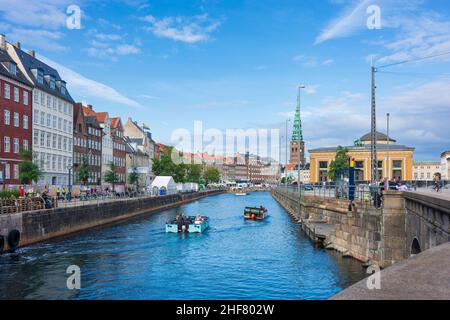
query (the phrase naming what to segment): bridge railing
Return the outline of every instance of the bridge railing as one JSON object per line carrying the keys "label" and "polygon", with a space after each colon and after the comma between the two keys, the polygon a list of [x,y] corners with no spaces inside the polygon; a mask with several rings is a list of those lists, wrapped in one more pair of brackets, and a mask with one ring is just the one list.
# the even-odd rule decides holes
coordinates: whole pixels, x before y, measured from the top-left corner
{"label": "bridge railing", "polygon": [[[300,185],[300,192],[297,185],[292,186],[280,185],[275,189],[286,194],[287,194],[297,200],[299,196],[303,199],[305,196],[309,196],[324,199],[332,199],[349,200],[349,193],[348,186],[331,184],[324,185]],[[365,207],[381,207],[382,203],[381,195],[378,194],[379,199],[375,199],[376,195],[371,192],[370,187],[366,185],[355,186],[355,199],[353,202],[361,205]]]}

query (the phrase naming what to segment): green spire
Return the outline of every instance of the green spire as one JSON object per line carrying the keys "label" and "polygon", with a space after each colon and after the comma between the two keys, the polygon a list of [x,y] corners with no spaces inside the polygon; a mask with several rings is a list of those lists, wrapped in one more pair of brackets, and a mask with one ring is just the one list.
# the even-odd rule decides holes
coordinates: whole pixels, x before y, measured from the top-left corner
{"label": "green spire", "polygon": [[294,120],[294,125],[293,129],[292,142],[302,142],[303,140],[302,125],[300,111],[301,104],[300,99],[300,88],[299,91],[297,103],[297,107]]}

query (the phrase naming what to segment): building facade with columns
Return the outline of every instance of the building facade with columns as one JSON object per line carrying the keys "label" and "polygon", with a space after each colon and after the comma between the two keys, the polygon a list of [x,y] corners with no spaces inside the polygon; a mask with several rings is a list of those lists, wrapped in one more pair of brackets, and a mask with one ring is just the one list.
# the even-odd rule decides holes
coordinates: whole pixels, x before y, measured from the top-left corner
{"label": "building facade with columns", "polygon": [[445,180],[450,180],[450,151],[446,151],[441,154],[441,165],[442,179]]}
{"label": "building facade with columns", "polygon": [[[389,180],[413,181],[413,157],[415,148],[397,144],[396,140],[389,138],[384,134],[377,132],[377,146],[378,172],[378,180],[380,181],[387,177]],[[369,182],[371,178],[371,136],[370,133],[355,141],[354,145],[345,147],[348,151],[348,155],[355,160],[356,173],[355,176],[357,182]],[[337,147],[331,147],[329,148],[321,148],[309,150],[310,156],[310,179],[312,183],[328,182],[328,173],[331,162],[335,160]]]}

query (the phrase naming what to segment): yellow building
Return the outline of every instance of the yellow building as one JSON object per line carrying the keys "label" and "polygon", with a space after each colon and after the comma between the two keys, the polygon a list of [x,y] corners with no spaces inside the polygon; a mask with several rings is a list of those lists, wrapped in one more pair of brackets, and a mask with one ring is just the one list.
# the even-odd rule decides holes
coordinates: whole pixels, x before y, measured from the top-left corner
{"label": "yellow building", "polygon": [[[415,148],[397,144],[396,140],[389,138],[385,134],[377,133],[377,155],[379,172],[378,177],[379,181],[388,178],[391,180],[398,179],[402,181],[413,181],[413,155]],[[355,142],[354,146],[345,147],[348,151],[349,156],[355,159],[356,175],[356,182],[368,182],[371,178],[371,152],[370,148],[371,144],[371,133],[365,135]],[[309,150],[310,158],[310,175],[311,183],[323,182],[328,180],[328,169],[331,162],[335,160],[336,152],[336,147],[331,148],[322,148]]]}

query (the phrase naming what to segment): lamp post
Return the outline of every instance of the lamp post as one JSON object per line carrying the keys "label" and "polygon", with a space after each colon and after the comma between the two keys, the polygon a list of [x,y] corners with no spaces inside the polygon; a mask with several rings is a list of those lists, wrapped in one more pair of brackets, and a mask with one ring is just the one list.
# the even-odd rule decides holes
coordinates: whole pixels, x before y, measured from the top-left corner
{"label": "lamp post", "polygon": [[290,120],[291,119],[287,119],[286,122],[286,137],[285,135],[286,143],[286,147],[285,154],[286,152],[285,169],[284,171],[285,175],[285,188],[287,191],[288,179],[287,173],[288,159],[288,127]]}
{"label": "lamp post", "polygon": [[[387,177],[388,183],[390,180],[390,160],[389,149],[390,139],[389,135],[390,123],[390,113],[387,113],[387,164],[386,168],[387,172]],[[389,190],[389,185],[388,188]]]}
{"label": "lamp post", "polygon": [[[300,182],[301,177],[300,170],[301,161],[302,155],[301,141],[302,139],[299,135],[297,144],[298,152],[298,164],[297,168],[298,174],[297,183],[299,200],[298,207],[299,205],[298,211],[299,209],[299,217],[301,218],[301,198],[302,194]],[[301,110],[301,90],[306,88],[306,86],[302,84],[303,85],[299,85],[298,92],[298,106],[299,110]],[[299,121],[301,121],[301,116],[299,111]],[[303,223],[302,219],[301,219],[301,223]],[[299,122],[301,128],[301,122],[300,123]]]}
{"label": "lamp post", "polygon": [[75,166],[69,166],[67,167],[68,171],[68,191],[67,200],[71,201],[72,184],[72,171],[74,167]]}
{"label": "lamp post", "polygon": [[6,180],[5,182],[6,176],[6,166],[7,162],[6,161],[2,161],[1,163],[3,167],[2,175],[1,179],[2,178],[3,191],[5,191],[6,187]]}

